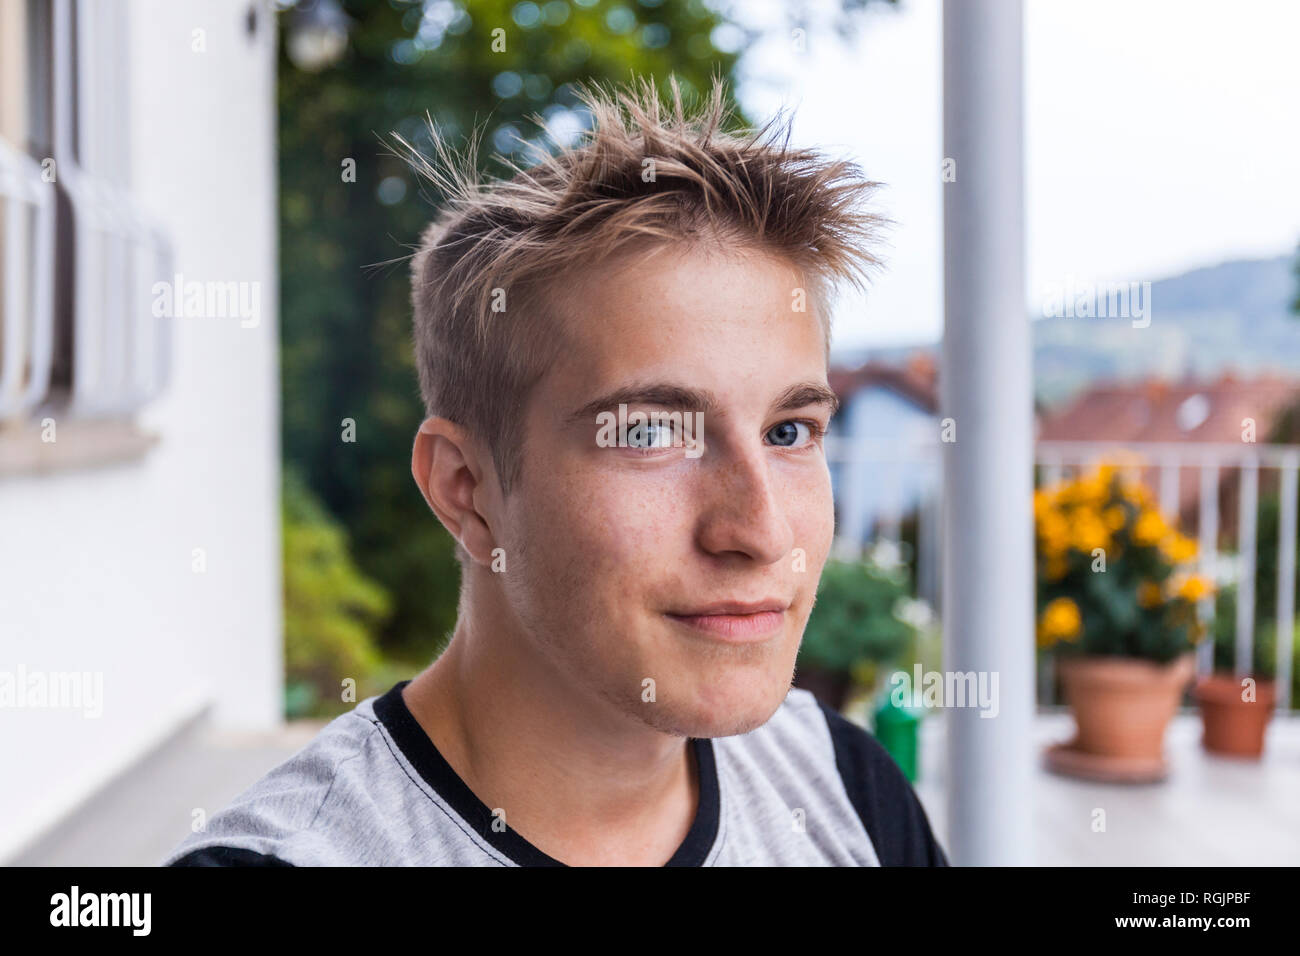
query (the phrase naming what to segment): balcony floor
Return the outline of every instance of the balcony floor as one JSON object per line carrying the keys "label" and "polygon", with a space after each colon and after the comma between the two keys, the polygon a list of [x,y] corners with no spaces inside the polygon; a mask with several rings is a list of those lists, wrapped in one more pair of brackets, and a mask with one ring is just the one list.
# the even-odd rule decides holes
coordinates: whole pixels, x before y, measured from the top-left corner
{"label": "balcony floor", "polygon": [[[1034,862],[1039,865],[1127,866],[1242,865],[1300,865],[1300,717],[1274,718],[1271,722],[1260,762],[1212,756],[1200,746],[1201,719],[1191,711],[1176,715],[1167,732],[1166,751],[1171,770],[1164,783],[1143,785],[1097,784],[1048,772],[1039,761],[1035,777]],[[915,786],[942,844],[948,846],[944,786],[944,719],[934,715],[923,722],[921,736],[921,778]],[[1038,754],[1049,744],[1071,738],[1074,722],[1067,712],[1040,713],[1035,722],[1035,743]],[[1094,808],[1106,810],[1106,832],[1092,832]]]}

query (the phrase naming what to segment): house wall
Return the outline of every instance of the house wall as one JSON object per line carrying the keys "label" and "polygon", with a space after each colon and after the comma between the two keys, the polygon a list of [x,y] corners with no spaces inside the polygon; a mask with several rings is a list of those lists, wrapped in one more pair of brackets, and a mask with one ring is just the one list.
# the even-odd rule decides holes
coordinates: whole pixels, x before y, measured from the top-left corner
{"label": "house wall", "polygon": [[[279,456],[275,124],[275,26],[266,4],[223,0],[135,0],[121,9],[130,20],[120,66],[130,71],[130,148],[135,198],[173,240],[176,270],[190,280],[260,283],[261,313],[257,326],[247,327],[237,318],[174,318],[171,385],[137,420],[160,439],[144,457],[128,463],[69,472],[0,478],[0,670],[99,672],[103,680],[102,717],[71,710],[0,709],[0,861],[7,859],[206,706],[225,728],[270,728],[281,720],[283,670],[278,502]],[[248,35],[248,8],[257,7],[257,31]],[[183,832],[189,818],[158,823]],[[196,573],[195,548],[203,550],[205,570]],[[203,52],[196,50],[196,30],[203,30]]]}
{"label": "house wall", "polygon": [[[935,416],[889,389],[873,385],[854,393],[836,419],[836,434],[862,444],[874,460],[836,463],[831,470],[837,505],[837,538],[857,544],[865,543],[877,520],[896,520],[920,502],[923,496],[936,491],[940,475],[937,451],[938,425]],[[929,448],[930,461],[921,457]]]}

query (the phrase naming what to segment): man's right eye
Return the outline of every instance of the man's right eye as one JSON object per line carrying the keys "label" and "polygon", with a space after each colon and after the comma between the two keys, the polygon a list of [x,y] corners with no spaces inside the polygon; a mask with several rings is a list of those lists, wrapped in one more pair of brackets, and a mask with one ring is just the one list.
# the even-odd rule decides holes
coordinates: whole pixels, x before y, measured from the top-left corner
{"label": "man's right eye", "polygon": [[627,447],[642,449],[649,449],[673,447],[675,438],[675,429],[670,421],[660,423],[645,423],[633,425],[626,430],[623,443]]}

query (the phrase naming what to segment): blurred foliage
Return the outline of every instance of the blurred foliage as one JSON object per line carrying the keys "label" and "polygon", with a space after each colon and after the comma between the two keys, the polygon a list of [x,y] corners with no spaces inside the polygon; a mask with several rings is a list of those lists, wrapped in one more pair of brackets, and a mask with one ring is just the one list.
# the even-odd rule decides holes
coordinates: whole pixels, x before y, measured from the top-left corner
{"label": "blurred foliage", "polygon": [[[533,112],[560,128],[581,129],[571,84],[579,80],[626,81],[635,76],[677,77],[686,91],[704,89],[714,73],[732,81],[738,53],[717,50],[712,37],[725,21],[700,0],[628,3],[599,0],[564,2],[346,0],[342,5],[352,21],[348,51],[341,62],[316,74],[300,71],[288,58],[284,41],[294,11],[280,13],[279,106],[283,454],[347,532],[358,566],[392,595],[392,609],[376,639],[387,656],[427,661],[441,650],[454,624],[460,582],[452,540],[431,514],[410,477],[410,446],[423,413],[410,341],[409,273],[405,261],[439,198],[422,192],[407,165],[390,152],[394,131],[422,151],[430,145],[425,112],[454,147],[480,125],[486,138],[480,161],[488,171],[500,169],[492,151],[527,149]],[[505,29],[506,51],[492,52],[493,29]],[[355,159],[355,182],[343,182],[344,160]],[[355,422],[355,442],[343,441],[345,418]]]}
{"label": "blurred foliage", "polygon": [[893,664],[899,661],[915,640],[918,629],[899,612],[909,600],[908,574],[905,565],[886,566],[872,560],[853,561],[831,560],[826,563],[819,584],[816,599],[799,652],[798,665],[862,677],[865,665]]}
{"label": "blurred foliage", "polygon": [[1094,473],[1037,490],[1034,496],[1039,646],[1088,655],[1115,655],[1167,662],[1192,649],[1203,635],[1196,603],[1210,591],[1211,583],[1190,571],[1197,552],[1196,543],[1165,521],[1144,485],[1126,482],[1117,470],[1104,465]]}
{"label": "blurred foliage", "polygon": [[360,572],[349,558],[346,533],[325,511],[296,473],[286,470],[282,491],[282,529],[286,671],[286,717],[327,716],[347,709],[341,698],[342,681],[349,677],[357,682],[357,701],[382,690],[382,658],[374,638],[392,607],[388,592]]}
{"label": "blurred foliage", "polygon": [[[1222,588],[1216,596],[1214,626],[1214,644],[1213,661],[1215,670],[1230,673],[1235,672],[1236,660],[1236,586],[1229,585]],[[1253,638],[1251,675],[1263,679],[1272,679],[1276,673],[1276,622],[1271,618],[1267,620],[1257,620]]]}
{"label": "blurred foliage", "polygon": [[[1277,582],[1277,552],[1280,530],[1280,500],[1277,492],[1260,495],[1257,516],[1255,598],[1255,612],[1258,625],[1274,620],[1276,614]],[[1292,582],[1293,590],[1300,581],[1299,577]],[[1300,529],[1298,529],[1298,541],[1300,541]],[[1296,552],[1300,554],[1300,544]]]}
{"label": "blurred foliage", "polygon": [[[1255,616],[1258,641],[1263,630],[1275,624],[1278,587],[1278,548],[1280,533],[1281,505],[1278,472],[1261,468],[1256,533],[1255,597]],[[1300,444],[1300,403],[1296,403],[1284,411],[1265,440],[1271,444]],[[1300,587],[1300,572],[1292,579],[1292,594]],[[1300,522],[1297,526],[1297,554],[1300,554]],[[1229,594],[1229,599],[1235,608],[1235,594]]]}
{"label": "blurred foliage", "polygon": [[[1234,587],[1228,586],[1221,591],[1216,600],[1214,627],[1214,671],[1233,675],[1236,671],[1236,595]],[[1276,680],[1277,623],[1274,615],[1262,620],[1256,619],[1251,668],[1248,675],[1260,680]],[[1300,706],[1300,667],[1293,667],[1291,677],[1291,698],[1293,708]],[[1300,661],[1300,618],[1293,622],[1291,657],[1293,662]]]}

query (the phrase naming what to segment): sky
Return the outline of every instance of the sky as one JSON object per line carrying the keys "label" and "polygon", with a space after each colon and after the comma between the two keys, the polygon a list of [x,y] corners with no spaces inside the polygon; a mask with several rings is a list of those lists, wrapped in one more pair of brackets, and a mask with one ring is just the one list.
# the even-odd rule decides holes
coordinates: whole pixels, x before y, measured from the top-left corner
{"label": "sky", "polygon": [[[1045,291],[1068,282],[1141,282],[1232,259],[1290,254],[1300,239],[1300,4],[1286,0],[1240,0],[1231,4],[1198,0],[1025,0],[1026,309],[1040,311]],[[902,0],[898,7],[867,8],[856,40],[814,33],[798,53],[781,16],[781,0],[743,0],[744,20],[774,29],[742,59],[741,102],[753,119],[765,118],[781,106],[795,110],[794,141],[857,160],[871,178],[886,184],[877,194],[876,207],[894,221],[884,252],[888,264],[865,298],[845,295],[836,311],[835,349],[934,342],[942,331],[942,129],[940,0]]]}

